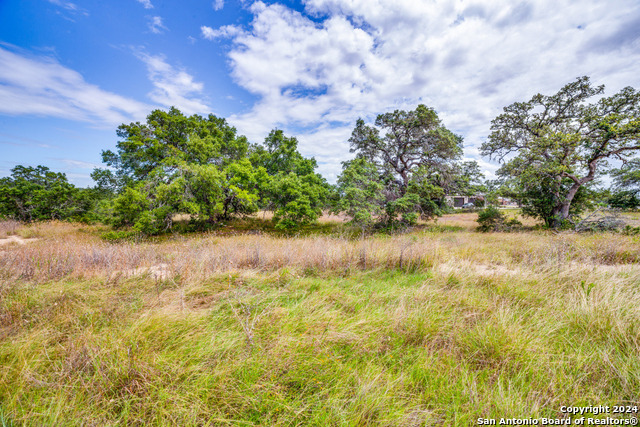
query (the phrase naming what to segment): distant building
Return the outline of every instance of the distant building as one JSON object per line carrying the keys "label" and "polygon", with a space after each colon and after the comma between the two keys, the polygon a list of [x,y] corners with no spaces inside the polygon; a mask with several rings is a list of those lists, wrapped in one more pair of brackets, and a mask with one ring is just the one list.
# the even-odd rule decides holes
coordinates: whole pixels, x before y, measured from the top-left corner
{"label": "distant building", "polygon": [[448,205],[455,208],[461,208],[465,205],[469,203],[476,205],[477,201],[483,203],[479,206],[484,206],[484,196],[482,195],[467,196],[459,195],[451,195],[449,196],[445,196],[445,200]]}
{"label": "distant building", "polygon": [[[486,207],[485,199],[485,195],[481,194],[471,196],[455,195],[451,195],[445,196],[445,202],[450,206],[454,208],[462,208],[469,203],[473,204],[477,207]],[[498,197],[496,205],[497,207],[508,208],[516,208],[520,207],[519,204],[511,199],[502,197]],[[477,201],[482,202],[477,204]]]}
{"label": "distant building", "polygon": [[518,203],[510,199],[502,197],[498,197],[498,201],[497,206],[499,207],[503,207],[507,208],[507,207],[511,208],[515,208],[520,207]]}

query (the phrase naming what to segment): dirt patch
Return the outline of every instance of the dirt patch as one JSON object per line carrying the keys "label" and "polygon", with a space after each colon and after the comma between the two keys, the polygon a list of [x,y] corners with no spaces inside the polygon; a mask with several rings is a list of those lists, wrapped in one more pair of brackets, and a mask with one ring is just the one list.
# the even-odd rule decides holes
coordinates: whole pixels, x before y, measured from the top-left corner
{"label": "dirt patch", "polygon": [[200,310],[210,308],[221,300],[229,297],[231,291],[224,291],[212,295],[204,296],[195,298],[188,301],[188,306],[193,309]]}
{"label": "dirt patch", "polygon": [[483,276],[504,275],[514,275],[522,273],[520,269],[509,268],[503,265],[491,264],[463,264],[446,263],[438,265],[437,269],[441,272],[446,274],[454,272],[471,272],[475,274]]}
{"label": "dirt patch", "polygon": [[25,239],[19,236],[14,235],[12,236],[8,236],[10,237],[0,239],[0,246],[7,245],[13,243],[15,243],[19,245],[24,245],[30,242],[36,241],[40,239],[35,238]]}
{"label": "dirt patch", "polygon": [[148,267],[143,267],[127,270],[119,270],[112,273],[111,277],[119,276],[122,277],[127,277],[148,276],[155,280],[164,280],[168,279],[172,277],[172,273],[167,264],[163,263]]}
{"label": "dirt patch", "polygon": [[614,264],[610,265],[606,264],[602,264],[577,262],[570,262],[566,265],[568,269],[585,270],[591,270],[595,272],[612,273],[631,273],[640,271],[640,265],[636,264]]}

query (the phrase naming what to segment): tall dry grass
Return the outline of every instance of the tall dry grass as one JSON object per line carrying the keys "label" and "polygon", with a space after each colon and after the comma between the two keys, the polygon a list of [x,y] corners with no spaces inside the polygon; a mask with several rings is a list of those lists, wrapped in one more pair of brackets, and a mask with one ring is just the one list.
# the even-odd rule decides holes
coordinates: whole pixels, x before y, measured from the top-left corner
{"label": "tall dry grass", "polygon": [[639,405],[640,375],[640,241],[637,236],[532,232],[488,234],[442,227],[405,235],[371,237],[361,240],[327,236],[280,238],[264,235],[199,235],[170,237],[156,242],[108,243],[101,240],[99,228],[62,223],[18,227],[15,234],[38,238],[24,245],[10,244],[0,250],[0,423],[22,425],[472,425],[478,417],[567,417],[558,410],[563,405]]}
{"label": "tall dry grass", "polygon": [[22,225],[17,221],[11,220],[2,220],[0,223],[0,238],[5,238],[12,235],[15,235],[17,231]]}
{"label": "tall dry grass", "polygon": [[281,238],[259,235],[176,237],[157,243],[106,243],[91,228],[60,223],[51,223],[30,228],[26,234],[40,236],[38,240],[21,247],[10,246],[0,253],[0,276],[5,280],[22,280],[39,282],[64,278],[106,277],[160,264],[184,281],[197,281],[223,272],[244,270],[269,271],[287,268],[297,272],[344,272],[385,268],[422,269],[449,263],[506,268],[524,268],[542,270],[554,270],[579,267],[602,268],[619,265],[633,265],[640,262],[640,248],[637,237],[612,234],[588,235],[565,233],[558,235],[542,232],[484,234],[472,232],[421,232],[408,235],[379,236],[353,240],[347,238],[324,236]]}

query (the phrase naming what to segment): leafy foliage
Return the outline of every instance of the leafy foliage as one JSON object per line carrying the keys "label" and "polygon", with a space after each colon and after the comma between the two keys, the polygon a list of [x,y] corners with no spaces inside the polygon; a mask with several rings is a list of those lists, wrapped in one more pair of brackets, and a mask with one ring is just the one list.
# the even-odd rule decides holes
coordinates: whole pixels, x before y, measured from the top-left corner
{"label": "leafy foliage", "polygon": [[189,214],[194,222],[211,223],[237,215],[249,214],[257,210],[258,189],[264,170],[256,169],[247,158],[249,145],[245,137],[236,135],[236,130],[223,119],[210,115],[206,118],[196,115],[187,117],[173,107],[167,112],[156,110],[149,115],[145,124],[133,123],[118,127],[118,136],[125,138],[117,143],[117,153],[108,150],[103,152],[103,161],[116,172],[106,169],[96,169],[92,175],[97,182],[100,190],[107,193],[116,193],[111,210],[112,215],[111,222],[117,226],[133,226],[135,230],[145,234],[155,234],[172,228],[174,214],[181,213]]}
{"label": "leafy foliage", "polygon": [[337,212],[344,212],[351,218],[354,225],[364,228],[370,227],[378,217],[382,216],[385,199],[382,191],[384,187],[378,178],[378,171],[375,165],[362,158],[357,158],[351,161],[343,162],[343,171],[338,180],[338,191],[342,197],[338,198],[334,210]]}
{"label": "leafy foliage", "polygon": [[78,189],[68,181],[65,174],[51,171],[45,166],[30,167],[19,165],[11,169],[11,177],[0,178],[0,217],[7,217],[26,222],[57,219],[62,220],[90,220],[89,213],[96,199],[96,194],[87,189]]}
{"label": "leafy foliage", "polygon": [[477,221],[479,225],[478,227],[478,231],[487,232],[509,231],[522,226],[521,222],[514,218],[507,219],[507,217],[496,207],[491,206],[484,209],[479,212]]}
{"label": "leafy foliage", "polygon": [[102,207],[114,226],[130,226],[142,234],[156,234],[172,229],[175,214],[187,214],[196,225],[211,225],[223,220],[256,212],[261,207],[275,211],[274,219],[278,228],[289,229],[315,221],[320,214],[329,193],[329,185],[315,170],[317,166],[315,159],[306,159],[297,151],[297,139],[285,137],[281,131],[274,129],[266,139],[264,146],[250,146],[245,137],[237,135],[235,129],[227,124],[225,120],[211,115],[205,118],[198,115],[187,117],[173,107],[167,112],[155,110],[147,118],[146,123],[132,123],[118,127],[118,135],[123,139],[117,143],[117,153],[108,150],[103,152],[103,161],[112,169],[96,169],[92,175],[102,193],[115,195],[111,205]]}
{"label": "leafy foliage", "polygon": [[634,158],[624,164],[621,168],[612,170],[611,174],[614,179],[614,185],[617,189],[626,191],[635,195],[640,194],[640,158]]}
{"label": "leafy foliage", "polygon": [[566,180],[560,181],[538,176],[534,172],[533,176],[525,174],[517,179],[510,179],[506,181],[499,191],[502,196],[519,202],[523,216],[541,219],[545,222],[545,226],[551,228],[571,228],[573,220],[588,209],[593,208],[594,191],[589,185],[581,186],[576,193],[570,205],[567,218],[560,221],[554,212],[557,206],[557,199],[556,194],[563,194],[571,183]]}
{"label": "leafy foliage", "polygon": [[577,202],[581,188],[595,180],[610,158],[625,159],[640,149],[640,93],[629,86],[611,97],[602,97],[596,103],[588,104],[587,100],[604,92],[604,86],[592,87],[588,77],[582,77],[563,87],[557,94],[550,96],[537,94],[529,102],[517,102],[505,108],[503,113],[492,121],[492,132],[487,142],[482,145],[482,154],[495,157],[503,163],[497,175],[512,178],[517,191],[513,194],[520,203],[530,207],[528,214],[541,218],[551,227],[559,227],[570,218],[573,204]]}
{"label": "leafy foliage", "polygon": [[277,229],[292,229],[315,221],[321,215],[328,192],[323,179],[318,174],[299,175],[292,172],[286,175],[281,173],[272,178],[269,188],[271,203],[275,208],[274,219]]}
{"label": "leafy foliage", "polygon": [[282,131],[277,129],[271,131],[264,141],[264,146],[253,146],[249,157],[252,164],[265,172],[259,186],[260,203],[265,209],[274,211],[274,221],[278,229],[294,229],[317,220],[326,204],[330,193],[330,187],[326,181],[320,174],[316,173],[317,163],[314,158],[306,159],[298,152],[298,140],[294,137],[286,137]]}
{"label": "leafy foliage", "polygon": [[[388,225],[398,222],[404,224],[412,224],[420,217],[427,219],[441,214],[438,201],[443,197],[446,188],[455,181],[457,160],[462,155],[462,139],[443,126],[434,110],[420,104],[414,111],[396,111],[376,116],[375,126],[367,126],[362,119],[358,120],[350,138],[351,152],[356,152],[356,160],[343,163],[343,172],[338,181],[339,202],[335,209],[349,215],[354,223],[362,226],[371,224],[375,221]],[[458,185],[465,185],[461,179]]]}
{"label": "leafy foliage", "polygon": [[635,209],[640,207],[640,198],[638,198],[637,193],[632,191],[619,191],[612,194],[608,201],[610,206],[613,208],[626,210]]}
{"label": "leafy foliage", "polygon": [[206,119],[196,114],[186,118],[177,108],[173,107],[168,111],[156,110],[152,111],[143,125],[139,122],[120,125],[116,133],[121,140],[117,144],[117,154],[108,149],[102,152],[103,163],[117,170],[112,179],[103,179],[118,188],[145,180],[155,173],[158,168],[170,169],[180,163],[195,164],[213,164],[219,166],[225,166],[246,156],[249,144],[244,136],[237,136],[235,128],[228,125],[225,119],[210,114]]}

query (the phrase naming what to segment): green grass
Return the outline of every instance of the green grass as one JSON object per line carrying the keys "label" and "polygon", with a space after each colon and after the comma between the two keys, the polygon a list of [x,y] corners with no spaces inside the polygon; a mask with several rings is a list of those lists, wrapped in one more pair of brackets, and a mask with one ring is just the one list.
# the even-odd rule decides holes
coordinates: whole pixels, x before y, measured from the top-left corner
{"label": "green grass", "polygon": [[[133,279],[116,292],[93,282],[51,282],[32,290],[26,285],[4,297],[9,311],[21,305],[22,318],[0,345],[2,419],[35,425],[97,423],[111,425],[419,425],[429,422],[441,425],[470,425],[476,418],[525,417],[557,417],[561,405],[633,403],[640,388],[637,317],[620,330],[616,312],[562,303],[535,281],[514,284],[498,278],[475,280],[427,271],[409,274],[401,271],[375,271],[342,278],[290,278],[222,276],[183,296],[185,309],[177,302],[154,309],[155,284]],[[567,297],[574,300],[581,291],[576,288]],[[547,286],[563,287],[561,281]]]}
{"label": "green grass", "polygon": [[[40,241],[0,253],[0,425],[151,425],[268,426],[312,425],[351,426],[474,425],[477,418],[562,417],[561,405],[640,405],[640,300],[637,237],[607,235],[479,234],[438,226],[405,236],[380,236],[366,242],[370,248],[385,247],[390,252],[371,252],[369,264],[360,264],[358,252],[338,262],[365,243],[321,240],[261,240],[264,252],[310,254],[319,258],[322,249],[333,255],[325,261],[334,268],[320,269],[324,261],[289,259],[290,264],[278,267],[279,260],[263,260],[261,268],[246,266],[213,273],[188,275],[218,251],[237,245],[227,256],[237,264],[255,247],[254,237],[214,237],[193,242],[190,237],[150,244],[107,244],[91,234],[44,230]],[[90,253],[97,266],[132,258],[144,260],[173,263],[176,275],[155,279],[149,274],[114,276],[71,259],[58,266],[46,257],[59,258],[63,249],[76,247]],[[392,249],[414,251],[410,262],[383,263]],[[14,259],[35,271],[25,277],[13,270]],[[340,243],[346,255],[335,254]]]}

